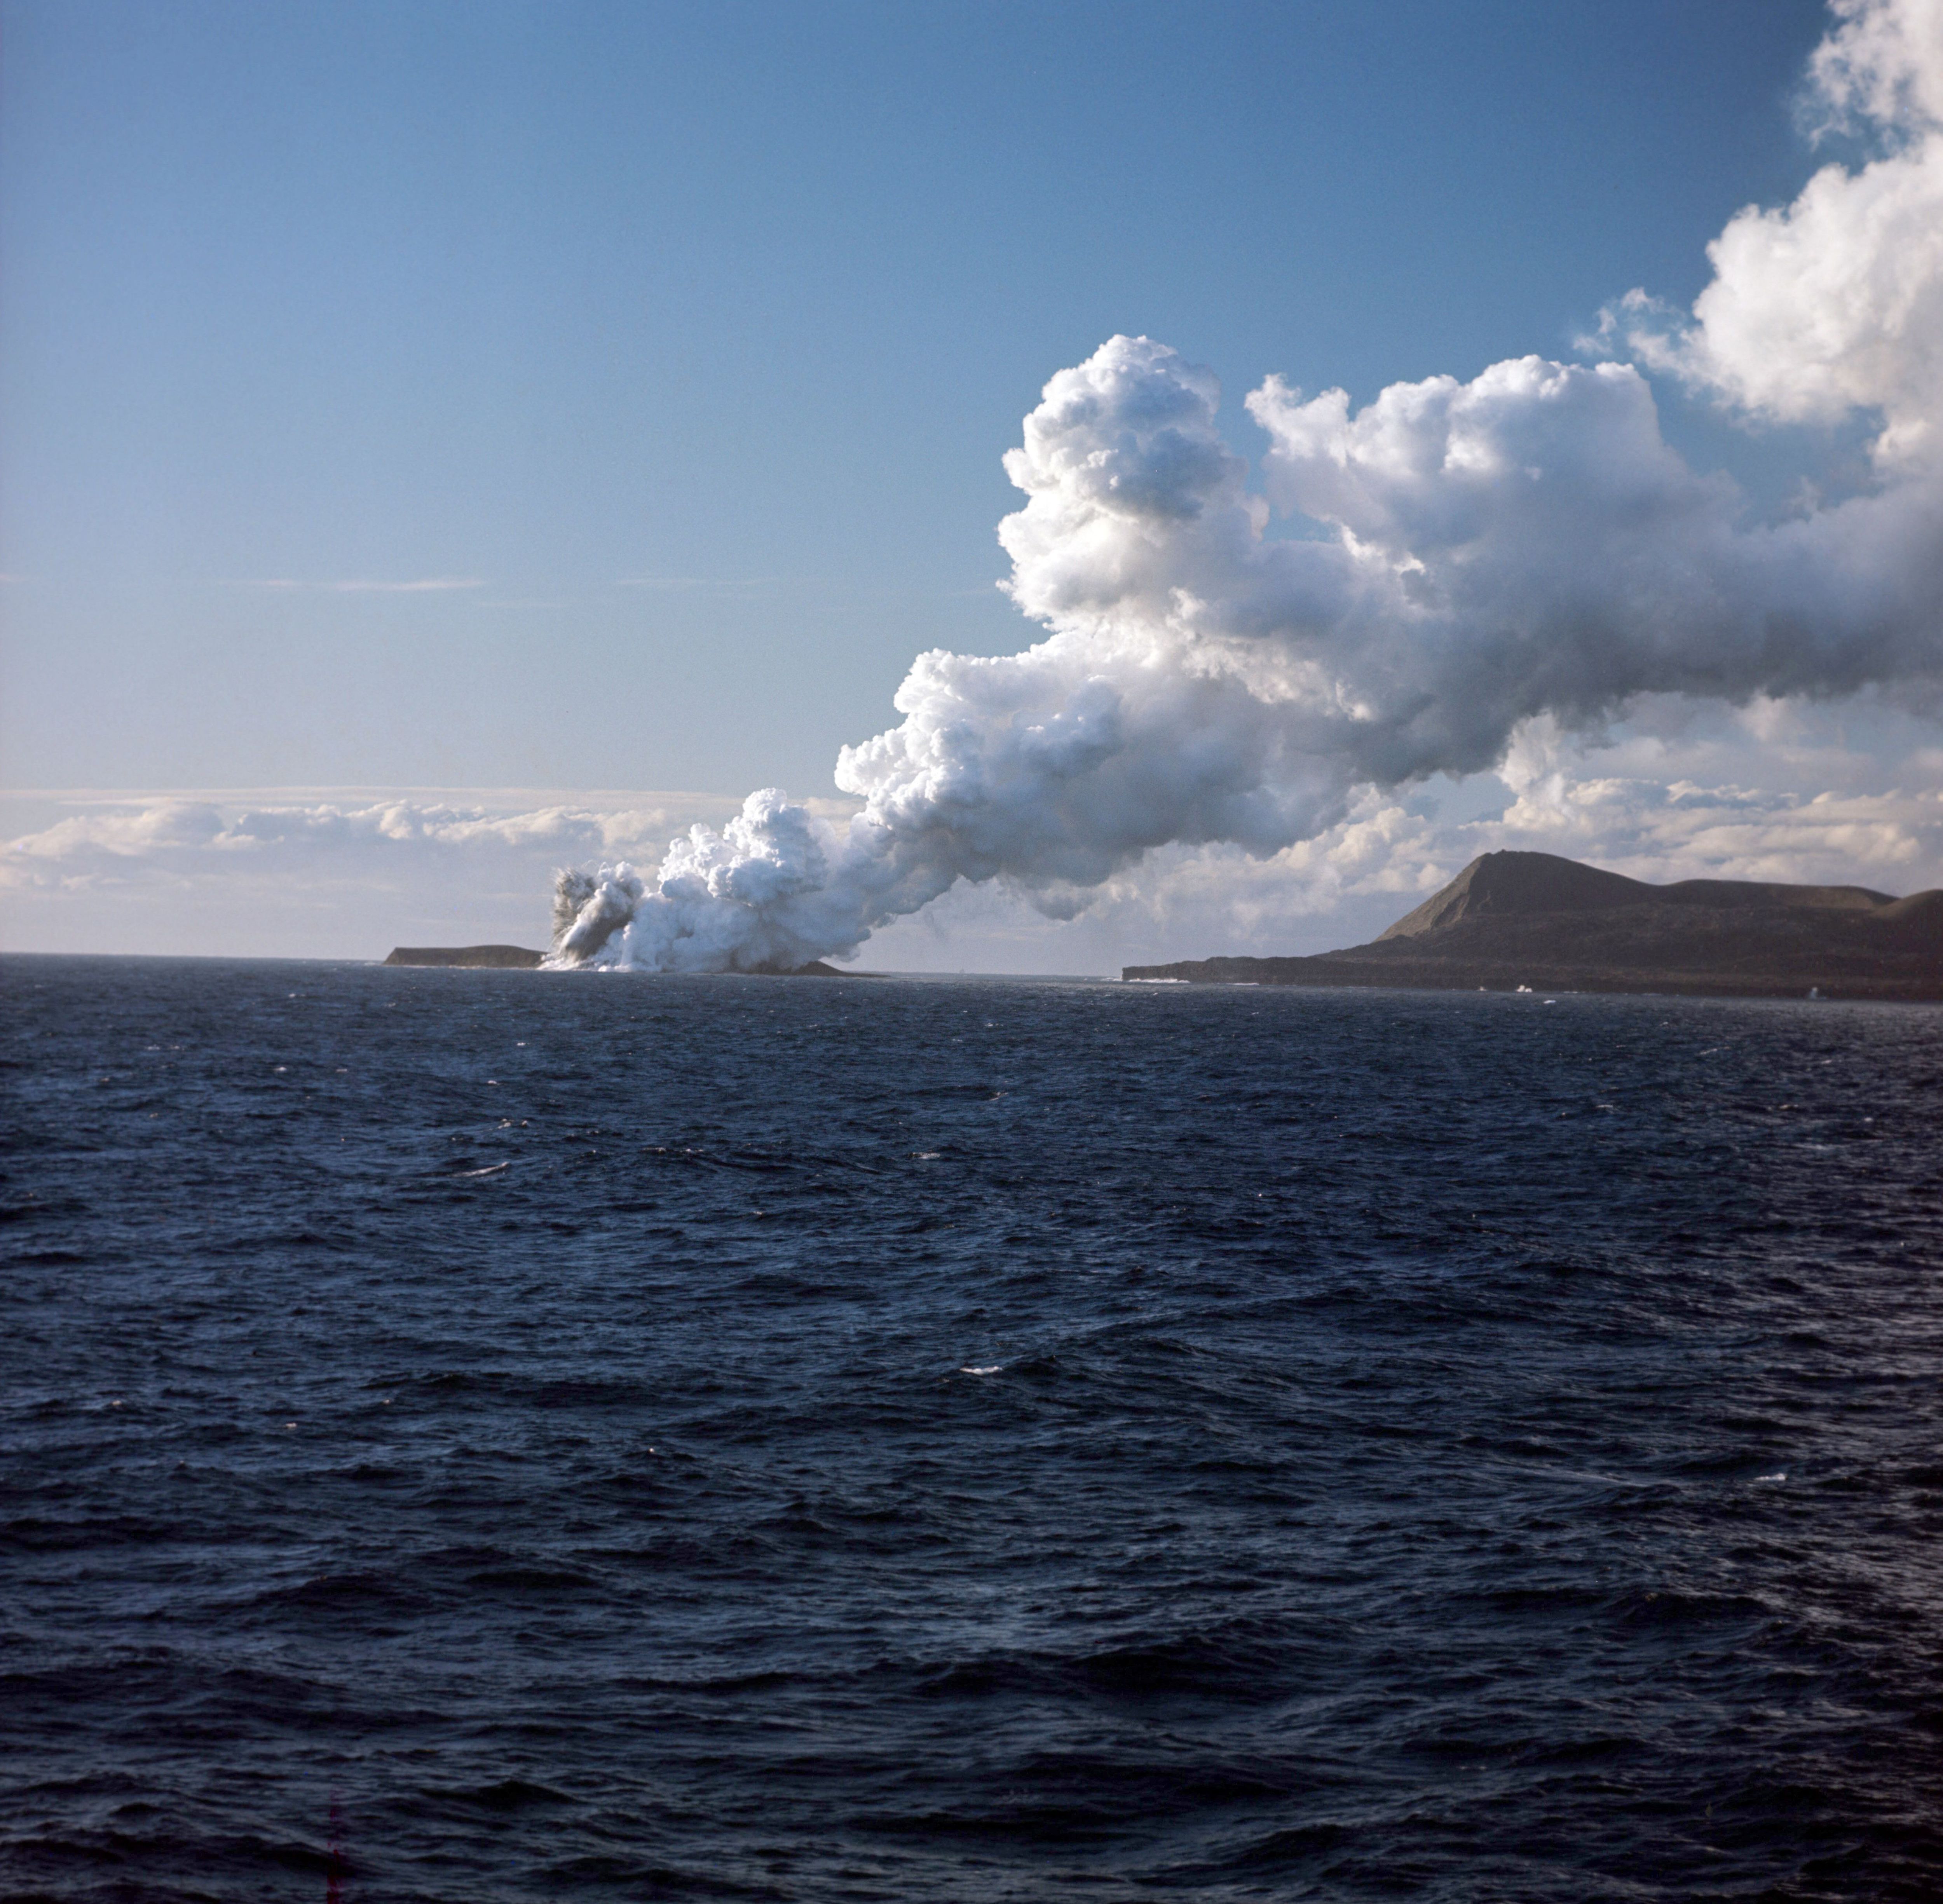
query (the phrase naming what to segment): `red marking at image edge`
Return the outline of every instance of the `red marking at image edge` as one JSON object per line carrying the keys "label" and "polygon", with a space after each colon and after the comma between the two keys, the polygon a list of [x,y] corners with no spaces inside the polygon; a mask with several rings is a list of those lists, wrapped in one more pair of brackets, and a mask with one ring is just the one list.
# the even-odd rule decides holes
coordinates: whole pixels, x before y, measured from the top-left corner
{"label": "red marking at image edge", "polygon": [[339,1801],[333,1796],[330,1806],[330,1826],[328,1852],[330,1863],[327,1879],[327,1904],[342,1904],[342,1892],[340,1867],[342,1856],[341,1812]]}

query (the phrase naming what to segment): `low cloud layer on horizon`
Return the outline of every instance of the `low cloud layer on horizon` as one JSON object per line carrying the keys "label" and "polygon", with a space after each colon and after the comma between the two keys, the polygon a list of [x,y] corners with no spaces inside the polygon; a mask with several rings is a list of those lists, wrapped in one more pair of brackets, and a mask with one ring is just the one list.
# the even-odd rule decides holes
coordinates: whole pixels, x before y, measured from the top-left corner
{"label": "low cloud layer on horizon", "polygon": [[[1699,710],[1668,698],[1595,747],[1533,725],[1500,770],[1390,797],[1373,792],[1324,834],[1263,858],[1223,844],[1162,849],[1085,895],[1085,909],[1061,922],[1003,886],[964,886],[872,939],[863,964],[880,969],[1110,972],[1122,964],[1219,952],[1309,952],[1367,938],[1482,852],[1509,847],[1558,852],[1655,882],[1703,877],[1858,883],[1897,894],[1943,886],[1943,740],[1928,723],[1878,705],[1762,702],[1745,710]],[[517,794],[259,795],[248,800],[153,794],[11,802],[16,836],[0,849],[0,901],[10,949],[379,957],[395,942],[545,942],[547,880],[556,865],[591,858],[655,858],[673,832],[719,819],[732,803],[721,795],[664,793],[578,800]],[[855,803],[831,800],[820,810],[840,822]]]}

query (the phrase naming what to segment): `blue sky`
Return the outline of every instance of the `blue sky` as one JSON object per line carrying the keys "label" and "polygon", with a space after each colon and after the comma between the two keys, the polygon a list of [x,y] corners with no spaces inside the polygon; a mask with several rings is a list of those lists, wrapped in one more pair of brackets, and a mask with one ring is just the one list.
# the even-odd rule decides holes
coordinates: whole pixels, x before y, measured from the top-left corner
{"label": "blue sky", "polygon": [[[1785,104],[1822,16],[1788,0],[1647,5],[88,5],[5,8],[5,563],[13,586],[5,762],[11,785],[137,788],[342,783],[827,788],[835,746],[881,726],[909,656],[935,643],[996,651],[1019,645],[993,527],[1017,499],[998,465],[1045,378],[1119,330],[1163,338],[1223,377],[1230,435],[1252,437],[1238,398],[1268,372],[1369,398],[1384,383],[1568,346],[1604,301],[1636,284],[1686,300],[1705,278],[1705,241],[1742,203],[1786,196],[1805,169]],[[405,595],[235,585],[442,579],[486,585]]]}
{"label": "blue sky", "polygon": [[[1048,378],[1120,332],[1162,338],[1222,379],[1227,437],[1252,457],[1260,441],[1240,401],[1269,373],[1367,401],[1386,385],[1533,352],[1565,358],[1604,304],[1636,285],[1684,306],[1708,281],[1707,244],[1740,206],[1789,199],[1815,163],[1789,109],[1827,14],[1810,0],[1390,0],[1390,4],[1012,5],[204,4],[6,0],[0,125],[5,650],[0,772],[11,788],[145,792],[305,787],[830,791],[835,750],[895,720],[890,696],[919,650],[1009,653],[1033,632],[992,585],[1008,571],[993,528],[1020,501],[999,465]],[[1702,467],[1730,465],[1760,495],[1779,453],[1669,388],[1659,392],[1667,437]],[[1788,471],[1838,469],[1852,443],[1784,431]]]}

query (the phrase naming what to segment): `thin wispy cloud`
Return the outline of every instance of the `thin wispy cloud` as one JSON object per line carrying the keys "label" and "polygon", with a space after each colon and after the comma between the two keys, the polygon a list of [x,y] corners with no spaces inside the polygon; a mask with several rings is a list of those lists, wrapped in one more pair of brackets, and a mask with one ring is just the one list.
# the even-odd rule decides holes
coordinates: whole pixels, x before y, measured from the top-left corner
{"label": "thin wispy cloud", "polygon": [[984,597],[1002,585],[990,582],[972,589],[938,590],[935,587],[907,583],[867,583],[852,577],[810,575],[740,577],[625,576],[615,579],[612,587],[668,594],[711,592],[726,594],[771,591],[830,594],[869,600],[905,599],[916,600],[935,598],[942,593],[947,599]]}
{"label": "thin wispy cloud", "polygon": [[440,576],[397,581],[358,579],[322,580],[287,578],[225,579],[219,586],[293,591],[396,594],[437,593],[475,589],[487,585],[483,579]]}
{"label": "thin wispy cloud", "polygon": [[481,579],[440,577],[396,582],[355,580],[339,581],[327,585],[335,593],[431,593],[475,589],[487,585]]}
{"label": "thin wispy cloud", "polygon": [[698,590],[744,590],[775,585],[783,579],[772,577],[735,578],[714,578],[687,576],[634,576],[618,578],[614,584],[616,587],[672,591]]}

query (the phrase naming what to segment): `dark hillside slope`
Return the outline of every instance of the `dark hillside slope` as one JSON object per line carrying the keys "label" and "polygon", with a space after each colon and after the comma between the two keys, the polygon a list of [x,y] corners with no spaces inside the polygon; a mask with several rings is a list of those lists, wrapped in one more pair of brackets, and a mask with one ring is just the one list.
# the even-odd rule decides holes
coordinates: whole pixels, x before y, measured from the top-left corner
{"label": "dark hillside slope", "polygon": [[1673,992],[1744,996],[1785,995],[1908,1000],[1943,999],[1943,892],[1929,891],[1899,899],[1865,889],[1698,880],[1658,887],[1547,854],[1509,852],[1481,855],[1447,886],[1367,944],[1306,958],[1222,958],[1124,969],[1125,978],[1293,984]]}

